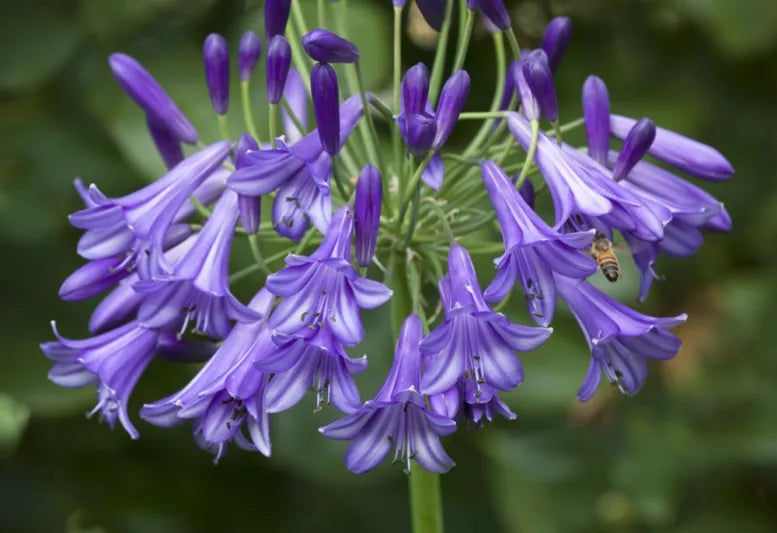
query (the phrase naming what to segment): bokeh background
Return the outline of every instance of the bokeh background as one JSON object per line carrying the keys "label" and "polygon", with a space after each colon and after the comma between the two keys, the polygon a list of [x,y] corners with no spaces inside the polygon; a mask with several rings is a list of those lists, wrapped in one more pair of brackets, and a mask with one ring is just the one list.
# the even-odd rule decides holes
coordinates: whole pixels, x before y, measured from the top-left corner
{"label": "bokeh background", "polygon": [[[645,0],[533,1],[509,2],[521,45],[534,47],[549,16],[565,13],[574,19],[574,38],[556,78],[564,120],[580,115],[580,85],[590,72],[602,76],[609,85],[614,112],[645,117],[718,147],[736,167],[736,177],[727,183],[701,185],[726,202],[735,222],[732,235],[713,235],[691,260],[662,259],[657,266],[667,281],[657,284],[641,310],[663,316],[689,312],[689,323],[676,331],[685,342],[677,359],[652,368],[648,384],[638,396],[628,399],[605,386],[584,406],[574,399],[588,360],[584,339],[564,309],[554,323],[556,333],[541,351],[524,355],[527,379],[507,400],[520,416],[513,424],[500,420],[481,431],[461,431],[444,443],[459,465],[442,480],[448,531],[585,532],[589,531],[754,532],[777,530],[777,304],[777,111],[777,4],[771,0]],[[161,174],[162,164],[147,138],[141,114],[112,81],[106,59],[110,51],[125,51],[144,62],[208,139],[218,136],[202,75],[199,45],[211,30],[226,34],[233,46],[246,28],[263,34],[261,0],[141,0],[121,2],[98,0],[28,0],[0,3],[0,244],[2,369],[0,373],[0,530],[11,532],[85,532],[404,531],[409,525],[405,477],[399,467],[386,465],[363,477],[347,473],[340,460],[346,444],[319,438],[315,428],[333,418],[331,411],[312,415],[312,399],[273,419],[273,458],[234,450],[217,466],[192,442],[189,425],[166,431],[137,420],[142,437],[138,442],[83,415],[94,403],[94,390],[63,390],[46,381],[48,364],[36,345],[50,338],[49,321],[55,317],[66,336],[81,337],[94,302],[67,305],[56,298],[60,282],[81,263],[74,250],[78,232],[67,225],[66,215],[80,206],[71,181],[78,175],[112,195],[122,194]],[[390,1],[350,0],[350,34],[363,51],[369,87],[378,90],[390,84]],[[375,391],[387,367],[392,344],[384,310],[366,314],[368,339],[358,350],[370,353],[371,367],[359,380],[365,399]],[[468,110],[486,109],[495,77],[490,40],[484,31],[476,31],[468,62],[474,80]],[[197,370],[157,361],[134,392],[132,408],[175,391]],[[413,23],[404,35],[407,65],[433,58],[425,28]],[[636,274],[625,259],[623,282],[607,290],[635,306]],[[248,279],[235,289],[245,297],[262,281]],[[238,110],[229,121],[234,133],[240,133]],[[453,141],[467,139],[467,126],[461,126]],[[260,97],[263,85],[259,74],[253,86]]]}

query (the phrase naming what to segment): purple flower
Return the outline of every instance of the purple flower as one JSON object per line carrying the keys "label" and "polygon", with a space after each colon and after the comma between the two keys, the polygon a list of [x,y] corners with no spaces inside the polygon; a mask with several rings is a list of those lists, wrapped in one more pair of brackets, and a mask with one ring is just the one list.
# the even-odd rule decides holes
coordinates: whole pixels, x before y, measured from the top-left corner
{"label": "purple flower", "polygon": [[410,153],[419,158],[423,158],[433,145],[437,130],[437,124],[433,117],[427,114],[403,114],[398,119],[398,126],[401,134],[404,139]]}
{"label": "purple flower", "polygon": [[627,136],[622,149],[618,155],[615,163],[612,168],[612,173],[615,180],[618,181],[624,178],[649,149],[655,137],[656,129],[652,121],[646,118],[642,118],[636,123]]}
{"label": "purple flower", "polygon": [[249,30],[243,33],[240,40],[238,51],[239,75],[241,81],[245,81],[249,80],[261,55],[262,47],[261,40],[255,32]]}
{"label": "purple flower", "polygon": [[89,326],[89,332],[93,334],[103,332],[111,328],[116,327],[130,319],[145,298],[145,295],[134,290],[133,285],[139,281],[138,273],[133,273],[121,281],[97,306],[90,317]]}
{"label": "purple flower", "polygon": [[539,49],[529,53],[525,60],[522,61],[522,73],[525,79],[537,101],[542,114],[551,122],[558,120],[558,105],[553,80],[553,76],[549,66],[547,56],[543,50]]}
{"label": "purple flower", "polygon": [[488,23],[500,30],[506,30],[510,28],[511,24],[510,17],[503,0],[478,0],[468,2],[468,6],[471,11],[477,8]]}
{"label": "purple flower", "polygon": [[332,66],[324,63],[317,63],[311,70],[310,86],[313,104],[313,109],[319,138],[324,151],[331,155],[335,155],[339,152],[340,144],[339,90],[336,72]]}
{"label": "purple flower", "polygon": [[319,328],[310,338],[301,338],[279,334],[272,337],[277,346],[275,350],[257,360],[256,367],[263,372],[275,374],[265,391],[265,407],[268,413],[282,412],[296,405],[308,391],[313,390],[316,394],[316,411],[331,403],[338,409],[347,414],[355,412],[360,406],[359,392],[352,375],[363,372],[367,366],[366,356],[357,359],[348,357],[342,345],[332,334],[328,328]]}
{"label": "purple flower", "polygon": [[508,420],[514,420],[516,416],[499,396],[497,391],[487,383],[480,384],[479,390],[472,380],[459,379],[454,386],[446,391],[430,396],[429,400],[432,411],[443,416],[460,421],[472,422],[476,428],[482,427],[486,420],[492,422],[495,414],[499,414]]}
{"label": "purple flower", "polygon": [[192,380],[180,391],[159,401],[144,405],[140,412],[141,417],[155,425],[170,427],[181,423],[188,419],[194,419],[195,438],[202,447],[213,452],[218,460],[225,452],[228,444],[231,440],[243,449],[256,450],[266,456],[270,456],[269,418],[264,399],[269,375],[259,372],[254,366],[255,360],[276,349],[266,325],[268,317],[275,297],[265,289],[261,289],[247,306],[254,312],[264,318],[236,325],[215,353]]}
{"label": "purple flower", "polygon": [[436,111],[435,119],[437,126],[437,132],[434,140],[433,148],[438,151],[445,143],[451,134],[461,112],[469,91],[470,81],[469,75],[463,70],[459,70],[451,75],[442,88]]}
{"label": "purple flower", "polygon": [[59,290],[59,297],[66,301],[77,301],[90,298],[115,285],[129,274],[126,270],[118,268],[123,260],[119,257],[109,257],[88,262],[74,272],[64,281]]}
{"label": "purple flower", "polygon": [[[729,179],[734,174],[734,169],[728,161],[722,154],[712,147],[669,130],[657,127],[654,141],[650,146],[648,153],[656,158],[697,177],[714,181]],[[618,115],[610,115],[609,129],[614,136],[624,140],[637,121],[634,119]]]}
{"label": "purple flower", "polygon": [[377,168],[368,163],[362,170],[356,185],[354,204],[356,244],[356,255],[358,264],[364,268],[371,264],[376,251],[381,210],[382,196],[382,178]]}
{"label": "purple flower", "polygon": [[109,59],[110,68],[116,80],[124,92],[129,96],[149,115],[162,125],[179,141],[193,144],[197,142],[199,138],[197,131],[164,90],[140,63],[130,56],[119,53],[113,53]]}
{"label": "purple flower", "polygon": [[513,84],[518,95],[522,113],[529,121],[539,121],[541,111],[539,102],[528,82],[524,74],[524,67],[527,60],[524,56],[520,61],[511,63],[511,65],[508,69],[508,73],[513,79]]}
{"label": "purple flower", "polygon": [[82,387],[92,383],[97,383],[98,403],[88,416],[99,412],[112,429],[118,419],[131,438],[135,439],[140,436],[129,418],[127,404],[132,391],[139,378],[153,357],[162,336],[166,334],[157,329],[145,327],[136,320],[118,328],[85,340],[73,340],[60,336],[53,321],[52,324],[57,341],[42,344],[41,348],[44,353],[54,364],[49,373],[49,379],[58,385],[70,388]]}
{"label": "purple flower", "polygon": [[280,102],[282,97],[291,62],[291,49],[289,44],[283,35],[274,35],[268,44],[266,63],[266,87],[267,97],[270,103],[276,104]]}
{"label": "purple flower", "polygon": [[344,461],[347,468],[356,473],[363,473],[376,467],[385,457],[391,449],[395,447],[394,462],[402,461],[408,474],[411,470],[411,460],[415,460],[421,467],[431,472],[440,473],[446,472],[455,465],[442,447],[438,437],[453,433],[456,428],[455,422],[449,418],[435,413],[427,409],[423,396],[418,392],[420,385],[420,364],[419,343],[422,333],[421,320],[415,315],[410,315],[403,323],[396,346],[394,361],[385,382],[373,400],[367,402],[356,412],[319,429],[324,436],[334,439],[352,441],[345,455]]}
{"label": "purple flower", "polygon": [[210,33],[206,39],[203,46],[203,60],[206,80],[212,104],[214,109],[217,113],[222,115],[227,112],[229,103],[229,51],[226,39],[221,35],[214,33]]}
{"label": "purple flower", "polygon": [[359,308],[375,308],[386,302],[392,294],[383,284],[360,277],[350,263],[350,252],[353,227],[353,212],[346,206],[342,206],[334,216],[319,248],[308,257],[290,254],[285,260],[287,267],[267,278],[266,287],[275,294],[284,298],[272,314],[269,325],[273,331],[285,335],[311,338],[318,329],[328,328],[339,342],[349,346],[360,343],[364,333],[359,314]]}
{"label": "purple flower", "polygon": [[550,335],[553,330],[513,324],[503,315],[492,311],[484,299],[469,254],[462,246],[455,244],[450,249],[448,260],[448,275],[440,280],[440,292],[446,319],[420,343],[421,351],[425,358],[425,370],[421,382],[422,392],[431,395],[443,392],[454,386],[459,379],[473,382],[476,389],[475,397],[479,396],[483,383],[502,391],[513,390],[523,380],[523,370],[515,352],[533,350],[542,344]]}
{"label": "purple flower", "polygon": [[572,28],[572,21],[567,17],[556,17],[548,23],[545,29],[541,43],[541,47],[545,52],[547,56],[549,65],[552,71],[557,69],[571,36]]}
{"label": "purple flower", "polygon": [[596,161],[601,164],[606,164],[609,149],[610,119],[610,112],[608,91],[606,86],[600,78],[595,76],[589,76],[584,83],[582,94],[583,113],[588,143],[588,154]]}
{"label": "purple flower", "polygon": [[483,294],[487,301],[496,302],[506,297],[519,279],[525,296],[527,306],[535,322],[542,326],[548,326],[553,318],[556,301],[556,288],[552,274],[556,273],[576,279],[584,279],[596,272],[596,264],[580,250],[591,246],[593,236],[592,232],[569,233],[561,234],[552,229],[534,212],[497,164],[491,161],[484,161],[481,165],[482,177],[501,228],[504,241],[505,254],[494,260],[498,274]]}
{"label": "purple flower", "polygon": [[[331,220],[331,207],[329,181],[331,174],[331,162],[327,153],[323,151],[317,132],[314,131],[289,147],[281,142],[276,150],[251,151],[246,154],[247,166],[237,170],[228,180],[228,186],[240,194],[251,196],[261,196],[278,189],[273,206],[273,221],[279,234],[297,240],[302,236],[311,221],[320,232],[325,232]],[[363,113],[360,95],[353,95],[342,104],[340,112],[340,145],[344,144]]]}
{"label": "purple flower", "polygon": [[180,142],[170,131],[167,127],[152,115],[147,115],[146,120],[148,129],[154,143],[166,166],[171,169],[183,160],[184,156]]}
{"label": "purple flower", "polygon": [[134,287],[137,291],[146,293],[147,297],[138,310],[138,320],[146,326],[159,327],[172,321],[183,319],[183,332],[191,319],[195,322],[195,330],[216,338],[225,338],[230,330],[229,319],[245,322],[255,321],[260,317],[237,300],[229,290],[229,257],[231,244],[238,215],[238,195],[228,189],[217,203],[210,217],[198,235],[195,243],[177,263],[170,275],[140,281]]}
{"label": "purple flower", "polygon": [[[530,209],[534,210],[535,198],[535,191],[532,183],[529,179],[525,179],[525,181],[521,185],[518,190],[521,196],[526,203]],[[518,172],[514,177],[512,181],[515,183],[520,174]]]}
{"label": "purple flower", "polygon": [[[307,127],[308,109],[308,101],[307,88],[302,77],[297,70],[292,67],[289,71],[284,90],[284,97],[292,110],[300,122],[303,128]],[[294,143],[300,139],[306,132],[299,130],[284,107],[281,111],[287,143]]]}
{"label": "purple flower", "polygon": [[[570,166],[560,148],[542,132],[539,132],[535,161],[546,181],[551,194],[555,209],[555,217],[556,227],[560,227],[575,213],[597,216],[609,213],[612,209],[612,203],[599,193],[591,189],[576,173]],[[510,113],[507,119],[509,129],[526,151],[531,143],[531,128],[526,118],[516,113]]]}
{"label": "purple flower", "polygon": [[667,330],[685,322],[687,315],[683,314],[672,318],[656,318],[641,314],[616,301],[589,283],[556,275],[556,283],[560,294],[578,321],[591,350],[591,360],[587,374],[578,393],[579,400],[588,401],[594,394],[599,385],[602,373],[625,394],[634,395],[643,385],[647,377],[647,359],[667,360],[675,356],[680,347],[681,341]]}
{"label": "purple flower", "polygon": [[317,28],[311,31],[302,37],[302,45],[306,52],[314,61],[322,63],[353,63],[359,60],[359,50],[353,43],[339,36],[324,29]]}
{"label": "purple flower", "polygon": [[99,259],[126,254],[118,268],[138,268],[142,278],[170,271],[170,267],[164,259],[163,255],[171,228],[178,217],[178,211],[188,204],[188,199],[219,166],[229,153],[230,147],[229,142],[221,141],[201,150],[183,161],[154,183],[124,197],[113,199],[106,198],[93,184],[89,190],[90,206],[69,216],[72,226],[87,230],[78,243],[78,253],[88,259]]}
{"label": "purple flower", "polygon": [[291,5],[291,0],[267,0],[265,4],[265,19],[266,39],[269,43],[274,36],[284,34],[290,13]]}
{"label": "purple flower", "polygon": [[437,31],[441,31],[446,9],[446,0],[416,0],[416,3],[423,17],[429,25],[431,27]]}
{"label": "purple flower", "polygon": [[[261,215],[261,197],[255,196],[238,195],[238,206],[241,223],[247,233],[251,234],[255,233],[259,230]],[[239,169],[249,165],[250,161],[246,157],[246,153],[250,150],[258,150],[259,146],[250,134],[244,132],[239,139],[234,151],[235,153],[235,168]]]}

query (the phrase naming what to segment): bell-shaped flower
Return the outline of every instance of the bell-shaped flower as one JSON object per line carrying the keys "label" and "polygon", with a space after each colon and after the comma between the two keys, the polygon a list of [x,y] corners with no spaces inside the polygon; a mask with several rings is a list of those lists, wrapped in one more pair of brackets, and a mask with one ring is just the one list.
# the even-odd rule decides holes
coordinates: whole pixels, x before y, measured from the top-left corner
{"label": "bell-shaped flower", "polygon": [[494,261],[499,273],[486,290],[484,296],[487,301],[498,302],[507,296],[518,280],[524,292],[527,306],[535,323],[548,327],[553,317],[556,301],[556,291],[553,274],[557,273],[572,278],[583,279],[596,272],[596,264],[580,251],[591,246],[593,232],[560,233],[552,229],[534,212],[497,164],[491,161],[484,161],[481,165],[482,178],[500,225],[504,241],[505,253]]}
{"label": "bell-shaped flower", "polygon": [[543,34],[540,47],[546,53],[551,71],[555,71],[558,67],[565,50],[571,37],[572,27],[571,18],[560,16],[552,19],[547,25]]}
{"label": "bell-shaped flower", "polygon": [[318,249],[308,257],[290,254],[285,260],[287,267],[267,278],[266,287],[275,294],[284,298],[272,314],[269,325],[274,332],[291,336],[310,337],[319,329],[328,328],[339,342],[347,346],[358,344],[364,335],[358,308],[375,308],[386,302],[391,296],[391,291],[379,282],[360,277],[350,263],[353,226],[353,213],[349,207],[343,205],[335,215]]}
{"label": "bell-shaped flower", "polygon": [[411,470],[411,460],[415,460],[422,468],[435,473],[445,473],[455,465],[442,447],[440,437],[455,432],[456,423],[449,418],[435,413],[427,409],[424,397],[419,393],[421,368],[419,345],[422,334],[421,320],[415,315],[410,315],[402,325],[396,347],[393,364],[383,385],[373,400],[368,401],[356,412],[319,429],[325,437],[340,440],[352,440],[343,459],[347,468],[356,473],[363,473],[376,467],[394,447],[394,462],[401,462],[408,474]]}
{"label": "bell-shaped flower", "polygon": [[206,39],[203,46],[203,59],[206,81],[213,107],[217,113],[222,115],[227,112],[229,104],[229,49],[226,39],[222,36],[212,32]]}
{"label": "bell-shaped flower", "polygon": [[260,38],[255,32],[248,30],[242,34],[239,44],[238,51],[239,76],[241,81],[245,81],[249,80],[261,55],[262,49],[262,44]]}
{"label": "bell-shaped flower", "polygon": [[486,383],[480,384],[479,390],[473,380],[459,379],[454,386],[444,392],[429,396],[429,402],[432,410],[439,414],[456,420],[474,424],[475,429],[482,427],[486,421],[491,422],[496,414],[499,414],[508,420],[514,420],[516,415],[499,396],[498,392],[492,387]]}
{"label": "bell-shaped flower", "polygon": [[360,406],[359,392],[352,375],[363,372],[367,366],[366,357],[350,358],[346,353],[342,345],[332,334],[328,328],[317,328],[313,335],[306,338],[277,334],[273,339],[277,346],[275,350],[258,359],[255,366],[263,372],[274,375],[265,392],[265,408],[270,413],[281,412],[294,406],[311,390],[316,393],[316,412],[330,403],[346,414],[354,413]]}
{"label": "bell-shaped flower", "polygon": [[238,196],[228,189],[217,203],[210,217],[198,235],[193,245],[175,265],[173,272],[167,276],[140,281],[134,287],[137,291],[145,293],[147,297],[138,310],[138,320],[149,327],[158,327],[176,318],[183,318],[183,332],[190,320],[194,321],[196,331],[218,338],[225,338],[230,329],[230,318],[244,323],[256,320],[260,317],[236,299],[229,289],[229,259],[231,244],[238,215]]}
{"label": "bell-shaped flower", "polygon": [[639,313],[622,304],[587,282],[555,275],[559,293],[576,318],[591,349],[591,360],[587,374],[578,392],[578,398],[582,401],[588,401],[594,394],[599,385],[602,373],[625,394],[634,395],[645,383],[648,371],[648,359],[668,360],[674,357],[679,350],[681,341],[668,330],[686,321],[687,315],[683,314],[672,318],[657,318]]}
{"label": "bell-shaped flower", "polygon": [[260,318],[249,322],[236,324],[217,351],[190,382],[181,390],[159,401],[144,405],[140,412],[141,417],[154,424],[165,427],[174,426],[193,418],[195,438],[202,447],[214,453],[217,461],[225,452],[230,441],[244,449],[258,451],[266,456],[270,456],[269,418],[264,399],[269,375],[259,372],[254,365],[255,360],[276,349],[266,325],[275,298],[268,290],[262,288],[247,306]]}
{"label": "bell-shaped flower", "polygon": [[304,35],[301,41],[307,55],[316,62],[325,63],[353,63],[359,60],[359,50],[353,43],[333,33],[321,28],[317,28]]}
{"label": "bell-shaped flower", "polygon": [[482,389],[481,385],[486,384],[498,390],[508,391],[514,389],[523,379],[522,366],[515,352],[533,350],[540,346],[551,335],[552,329],[513,324],[504,315],[492,311],[484,299],[468,252],[461,245],[453,244],[448,255],[448,275],[440,280],[440,292],[445,314],[444,322],[423,339],[421,349],[425,359],[425,370],[421,382],[422,392],[431,395],[443,392],[451,388],[460,379],[473,382],[477,395]]}

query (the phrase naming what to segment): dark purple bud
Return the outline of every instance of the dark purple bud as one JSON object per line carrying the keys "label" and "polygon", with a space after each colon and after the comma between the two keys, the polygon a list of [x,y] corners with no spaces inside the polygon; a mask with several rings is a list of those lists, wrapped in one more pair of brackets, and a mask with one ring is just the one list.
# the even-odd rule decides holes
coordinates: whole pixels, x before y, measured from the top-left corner
{"label": "dark purple bud", "polygon": [[[534,188],[532,183],[529,179],[525,179],[519,188],[519,193],[526,202],[529,207],[533,209],[535,204],[535,193]],[[516,174],[516,178],[520,175],[518,174],[520,173]]]}
{"label": "dark purple bud", "polygon": [[582,100],[585,125],[588,143],[589,156],[601,164],[606,165],[609,148],[610,122],[610,113],[609,100],[607,88],[603,81],[598,76],[589,76],[584,83]]}
{"label": "dark purple bud", "polygon": [[171,133],[168,129],[155,118],[147,114],[146,119],[148,128],[155,145],[166,165],[170,169],[183,160],[183,152],[179,141]]}
{"label": "dark purple bud", "polygon": [[541,43],[541,49],[546,53],[551,71],[555,71],[560,62],[566,47],[570,39],[572,30],[572,21],[567,17],[554,17],[546,27]]}
{"label": "dark purple bud", "polygon": [[240,41],[238,50],[239,76],[242,81],[248,80],[251,76],[258,61],[261,56],[262,46],[259,36],[254,32],[249,30],[243,34]]}
{"label": "dark purple bud", "polygon": [[[238,194],[238,208],[241,222],[246,232],[250,234],[256,233],[259,229],[261,213],[261,197],[257,196],[248,196]],[[237,170],[251,164],[245,154],[250,150],[258,150],[259,146],[252,136],[247,133],[243,133],[239,139],[234,151],[235,155],[235,166]]]}
{"label": "dark purple bud", "polygon": [[353,63],[359,60],[359,51],[355,45],[349,41],[324,29],[314,29],[302,37],[302,44],[307,54],[315,61],[325,63]]}
{"label": "dark purple bud", "polygon": [[324,151],[331,155],[337,154],[340,146],[339,91],[337,77],[333,67],[323,63],[318,63],[311,69],[311,88],[312,100],[319,138]]}
{"label": "dark purple bud", "polygon": [[267,98],[271,103],[276,104],[281,101],[287,77],[291,62],[291,49],[289,44],[285,38],[281,35],[276,35],[269,41],[266,61],[267,77]]}
{"label": "dark purple bud", "polygon": [[203,46],[203,60],[205,71],[205,76],[212,104],[215,111],[219,114],[224,114],[228,111],[229,97],[229,52],[227,43],[225,38],[219,34],[211,33],[206,39]]}
{"label": "dark purple bud", "polygon": [[553,122],[558,119],[558,105],[553,80],[553,76],[550,69],[545,52],[538,49],[529,53],[527,58],[523,63],[522,68],[522,72],[539,105],[541,112],[549,121]]}
{"label": "dark purple bud", "polygon": [[355,244],[357,263],[364,268],[371,263],[376,250],[381,211],[382,193],[382,178],[377,168],[368,163],[362,170],[356,185],[354,205],[356,246]]}
{"label": "dark purple bud", "polygon": [[650,147],[654,140],[656,135],[656,128],[654,123],[648,118],[642,118],[632,127],[627,136],[613,168],[613,175],[616,180],[625,178],[638,161],[643,157]]}
{"label": "dark purple bud", "polygon": [[265,7],[265,17],[266,39],[269,42],[275,35],[283,35],[288,21],[291,7],[291,0],[266,0]]}
{"label": "dark purple bud", "polygon": [[424,113],[427,103],[429,88],[429,73],[427,67],[422,63],[418,63],[406,71],[401,84],[402,101],[404,113],[417,114]]}
{"label": "dark purple bud", "polygon": [[437,129],[437,124],[434,118],[426,114],[402,114],[398,119],[398,125],[400,132],[406,143],[410,152],[415,156],[420,158],[424,157],[432,146],[434,142]]}
{"label": "dark purple bud", "polygon": [[457,122],[468,94],[470,83],[470,78],[466,71],[460,70],[452,75],[446,82],[442,89],[439,102],[437,106],[436,117],[437,130],[433,145],[434,149],[439,149],[446,142],[453,130]]}
{"label": "dark purple bud", "polygon": [[521,68],[521,63],[517,61],[512,61],[508,68],[505,80],[504,89],[501,103],[500,104],[500,110],[507,110],[511,100],[516,92],[515,77],[514,71]]}
{"label": "dark purple bud", "polygon": [[164,90],[140,63],[130,56],[119,53],[113,53],[109,59],[110,67],[115,78],[122,89],[129,96],[149,115],[153,117],[169,131],[179,141],[193,144],[197,142],[199,138],[197,131]]}
{"label": "dark purple bud", "polygon": [[446,0],[416,0],[416,4],[427,23],[434,29],[439,32],[441,29],[445,15],[446,5]]}
{"label": "dark purple bud", "polygon": [[540,109],[539,104],[524,75],[523,69],[526,59],[522,59],[515,68],[510,69],[508,73],[513,76],[513,80],[518,94],[522,112],[526,118],[532,121],[539,120],[540,116]]}
{"label": "dark purple bud", "polygon": [[508,30],[511,26],[509,14],[504,4],[503,0],[478,0],[476,3],[483,16],[493,25],[500,30]]}

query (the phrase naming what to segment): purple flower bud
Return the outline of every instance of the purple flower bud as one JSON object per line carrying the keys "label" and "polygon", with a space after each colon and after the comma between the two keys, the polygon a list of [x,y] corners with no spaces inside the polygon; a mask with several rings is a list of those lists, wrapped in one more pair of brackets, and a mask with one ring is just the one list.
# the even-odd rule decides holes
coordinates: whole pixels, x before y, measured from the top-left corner
{"label": "purple flower bud", "polygon": [[333,155],[338,153],[340,146],[339,90],[337,78],[334,68],[324,63],[318,63],[311,69],[311,90],[314,112],[319,138],[322,146],[328,154]]}
{"label": "purple flower bud", "polygon": [[355,45],[349,41],[335,34],[323,29],[314,29],[302,37],[302,44],[307,54],[315,61],[325,63],[353,63],[359,60],[359,51]]}
{"label": "purple flower bud", "polygon": [[653,122],[647,118],[642,118],[632,127],[627,136],[613,168],[613,176],[617,181],[627,176],[636,163],[643,157],[650,147],[654,140],[656,135],[656,128]]}
{"label": "purple flower bud", "polygon": [[417,114],[425,112],[428,97],[429,87],[429,73],[427,67],[422,63],[418,63],[406,71],[401,84],[403,113]]}
{"label": "purple flower bud", "polygon": [[518,93],[523,115],[531,121],[539,120],[540,116],[540,109],[539,104],[523,73],[523,66],[526,60],[522,59],[517,66],[510,69],[507,73],[512,75],[514,79],[514,84]]}
{"label": "purple flower bud", "polygon": [[400,132],[406,143],[410,152],[415,156],[421,158],[425,156],[433,144],[437,130],[436,120],[428,114],[402,114],[398,119],[398,125]]}
{"label": "purple flower bud", "polygon": [[511,24],[509,14],[504,4],[503,0],[477,0],[477,6],[481,13],[492,25],[501,30],[506,30],[510,28]]}
{"label": "purple flower bud", "polygon": [[598,76],[589,76],[583,86],[583,111],[588,142],[589,156],[601,164],[606,165],[609,146],[610,120],[610,113],[609,100],[607,88],[603,81]]}
{"label": "purple flower bud", "polygon": [[539,49],[531,52],[522,66],[522,72],[538,103],[542,113],[549,121],[553,122],[558,119],[558,106],[552,75],[545,52]]}
{"label": "purple flower bud", "polygon": [[291,7],[291,0],[267,0],[265,4],[265,17],[266,39],[269,42],[275,35],[283,35],[288,21]]}
{"label": "purple flower bud", "polygon": [[153,117],[169,131],[174,137],[180,141],[192,144],[196,143],[199,138],[197,131],[159,84],[140,63],[130,56],[120,53],[113,53],[109,59],[110,67],[115,78],[124,92],[129,96],[149,115]]}
{"label": "purple flower bud", "polygon": [[[285,38],[281,35],[275,35],[269,42],[268,46],[266,63],[267,75],[267,98],[271,103],[275,104],[280,103],[291,62],[291,49],[289,44]],[[267,5],[271,5],[269,1]]]}
{"label": "purple flower bud", "polygon": [[470,78],[466,71],[461,70],[454,73],[446,82],[442,89],[436,112],[436,118],[437,130],[433,145],[434,149],[439,149],[447,140],[452,132],[454,127],[457,122],[468,94],[470,83]]}
{"label": "purple flower bud", "polygon": [[[519,193],[526,202],[529,207],[533,209],[535,204],[535,191],[532,183],[529,179],[525,179],[519,188]],[[516,180],[518,176],[521,173],[516,173]]]}
{"label": "purple flower bud", "polygon": [[147,115],[146,118],[148,129],[156,147],[169,170],[183,160],[183,152],[180,143],[166,127],[151,115]]}
{"label": "purple flower bud", "polygon": [[356,185],[354,205],[355,220],[356,252],[357,261],[360,266],[365,267],[371,264],[376,249],[381,210],[382,194],[382,179],[378,169],[368,163],[362,170]]}
{"label": "purple flower bud", "polygon": [[445,14],[446,6],[446,0],[416,0],[416,3],[423,17],[429,25],[429,26],[439,32],[441,30]]}
{"label": "purple flower bud", "polygon": [[203,46],[203,58],[206,80],[212,103],[214,110],[219,114],[224,114],[228,111],[229,97],[229,52],[226,40],[223,36],[212,32],[206,39]]}
{"label": "purple flower bud", "polygon": [[239,45],[238,51],[239,73],[240,79],[244,81],[248,80],[251,76],[258,60],[261,56],[262,47],[261,40],[255,32],[248,30],[242,36]]}
{"label": "purple flower bud", "polygon": [[[252,234],[258,232],[261,216],[261,197],[257,196],[252,196],[238,195],[238,206],[241,222],[246,232]],[[239,139],[235,149],[235,165],[237,170],[250,164],[245,155],[248,150],[258,150],[259,146],[252,136],[247,133],[243,133]]]}
{"label": "purple flower bud", "polygon": [[541,43],[541,48],[547,55],[549,65],[552,72],[556,70],[560,62],[566,47],[570,39],[572,30],[572,21],[567,17],[556,17],[547,24]]}

